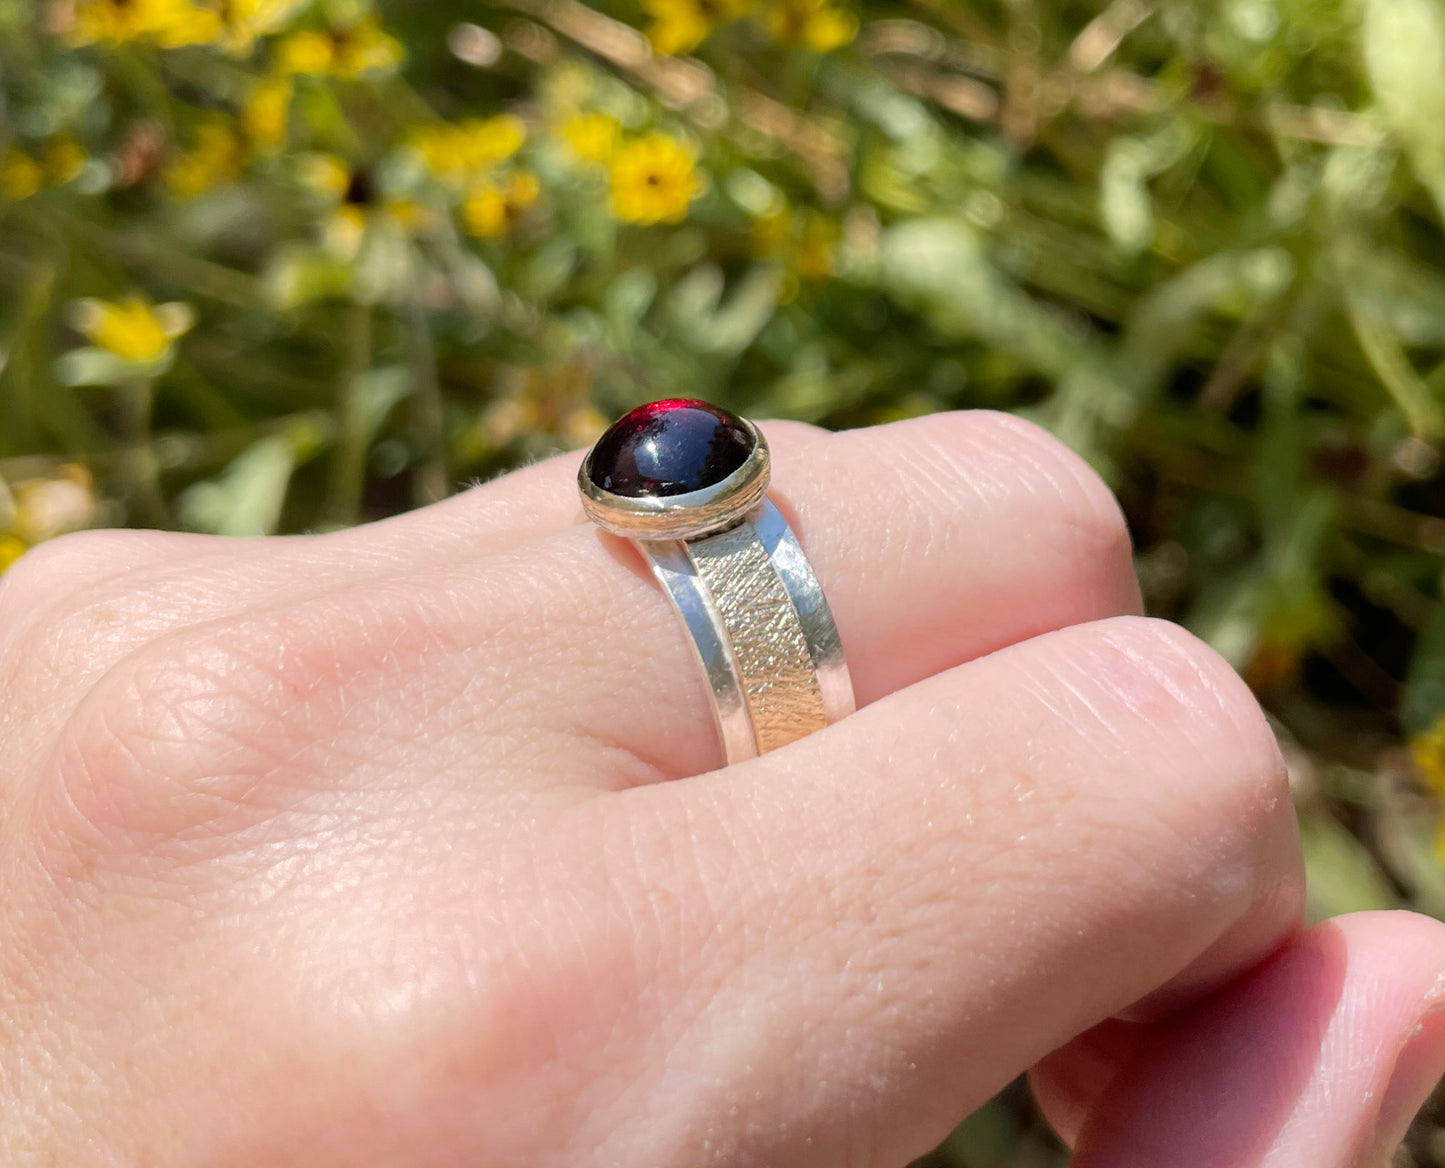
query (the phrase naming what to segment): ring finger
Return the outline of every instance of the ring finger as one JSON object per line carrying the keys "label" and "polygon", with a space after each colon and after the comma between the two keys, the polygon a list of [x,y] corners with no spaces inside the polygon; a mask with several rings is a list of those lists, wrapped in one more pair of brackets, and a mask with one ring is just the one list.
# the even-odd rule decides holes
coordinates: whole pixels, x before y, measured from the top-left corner
{"label": "ring finger", "polygon": [[[613,788],[701,773],[723,762],[708,691],[685,631],[632,548],[589,527],[576,527],[483,557],[467,556],[228,621],[224,645],[241,659],[226,675],[226,700],[207,705],[217,718],[254,718],[281,694],[292,704],[323,684],[332,722],[304,726],[308,740],[339,735],[351,757],[367,757],[369,738],[383,744],[424,729],[459,745],[455,785],[464,799],[475,793],[475,749],[485,746],[494,761],[516,751],[538,784],[576,783]],[[1083,462],[1039,428],[1004,414],[948,414],[778,446],[774,481],[833,606],[861,705],[963,662],[1047,631],[1137,610],[1139,601],[1125,525],[1111,493]],[[192,693],[215,687],[216,633],[201,627],[162,638],[104,680],[130,692]]]}
{"label": "ring finger", "polygon": [[[1053,629],[1138,610],[1139,600],[1124,520],[1111,493],[1083,462],[1039,428],[1005,415],[979,412],[944,415],[831,436],[799,449],[783,449],[775,460],[776,496],[795,513],[798,531],[836,615],[860,706],[956,665]],[[542,699],[523,713],[527,725],[563,722],[561,729],[622,748],[648,762],[654,779],[700,773],[722,763],[706,685],[681,625],[629,546],[585,527],[559,534],[499,559],[475,583],[475,610],[497,612],[491,643],[503,649],[509,682]],[[557,684],[566,686],[566,701],[557,702]],[[545,580],[546,604],[535,602]]]}

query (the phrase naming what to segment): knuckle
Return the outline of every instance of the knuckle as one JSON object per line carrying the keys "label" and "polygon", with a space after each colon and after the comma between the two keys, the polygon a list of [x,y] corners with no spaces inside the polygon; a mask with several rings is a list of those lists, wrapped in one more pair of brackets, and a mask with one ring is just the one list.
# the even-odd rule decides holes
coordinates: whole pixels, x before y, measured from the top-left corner
{"label": "knuckle", "polygon": [[0,695],[6,700],[0,724],[47,743],[73,703],[113,666],[138,648],[184,622],[187,612],[186,589],[197,589],[192,537],[162,532],[101,530],[67,535],[32,548],[0,578]]}
{"label": "knuckle", "polygon": [[987,438],[997,445],[1016,465],[1021,464],[1029,479],[1029,487],[1039,495],[1064,527],[1073,534],[1084,550],[1126,561],[1130,560],[1131,543],[1125,516],[1112,490],[1088,462],[1042,426],[1011,414],[987,412],[979,416]]}
{"label": "knuckle", "polygon": [[42,658],[58,657],[60,645],[89,645],[95,638],[111,636],[117,623],[124,623],[131,615],[127,605],[104,603],[107,599],[124,597],[122,580],[131,572],[168,556],[173,563],[187,538],[160,532],[101,530],[69,534],[33,547],[0,577],[0,658],[14,658],[21,634],[32,629],[43,631],[39,651]]}
{"label": "knuckle", "polygon": [[104,847],[127,850],[141,840],[148,847],[168,841],[205,842],[252,826],[277,809],[278,791],[301,772],[307,722],[317,710],[323,683],[317,656],[283,619],[248,619],[213,628],[189,629],[165,635],[116,664],[80,699],[59,735],[49,806],[54,821]]}
{"label": "knuckle", "polygon": [[1079,665],[1135,723],[1152,736],[1163,774],[1156,791],[1198,836],[1212,825],[1228,834],[1252,840],[1270,835],[1264,828],[1292,815],[1284,763],[1272,728],[1249,688],[1224,658],[1198,638],[1172,622],[1140,617],[1118,617],[1087,627],[1092,650]]}
{"label": "knuckle", "polygon": [[1031,572],[1069,581],[1071,594],[1095,598],[1092,616],[1132,610],[1137,605],[1132,558],[1132,544],[1125,516],[1111,489],[1085,460],[1039,425],[1010,414],[993,411],[970,411],[937,415],[925,420],[934,461],[945,459],[950,477],[962,479],[987,499],[992,509],[1011,524],[1025,523],[1030,527]]}
{"label": "knuckle", "polygon": [[246,801],[247,778],[255,773],[257,748],[275,737],[258,723],[260,677],[245,675],[241,656],[219,646],[208,652],[194,645],[178,648],[163,641],[113,667],[79,702],[60,735],[49,810],[67,836],[83,835],[104,846],[177,837]]}
{"label": "knuckle", "polygon": [[9,616],[27,613],[53,602],[57,595],[68,593],[85,584],[114,574],[116,559],[133,543],[136,533],[95,531],[69,534],[38,545],[28,551],[0,577],[0,611]]}
{"label": "knuckle", "polygon": [[296,808],[320,790],[336,787],[369,762],[361,743],[401,741],[403,709],[387,701],[420,676],[416,661],[434,652],[434,633],[422,612],[404,603],[360,591],[324,595],[289,606],[174,630],[136,650],[108,670],[79,701],[59,734],[50,800],[57,819],[103,847],[173,846],[190,854]]}

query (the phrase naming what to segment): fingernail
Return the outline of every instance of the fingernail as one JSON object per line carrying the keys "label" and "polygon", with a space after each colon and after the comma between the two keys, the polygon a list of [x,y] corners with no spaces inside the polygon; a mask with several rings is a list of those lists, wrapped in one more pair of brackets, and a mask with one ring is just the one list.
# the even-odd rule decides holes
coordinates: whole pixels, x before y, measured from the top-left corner
{"label": "fingernail", "polygon": [[1426,1014],[1398,1057],[1378,1110],[1372,1156],[1367,1165],[1387,1163],[1392,1153],[1403,1142],[1416,1115],[1429,1098],[1445,1073],[1445,1002]]}

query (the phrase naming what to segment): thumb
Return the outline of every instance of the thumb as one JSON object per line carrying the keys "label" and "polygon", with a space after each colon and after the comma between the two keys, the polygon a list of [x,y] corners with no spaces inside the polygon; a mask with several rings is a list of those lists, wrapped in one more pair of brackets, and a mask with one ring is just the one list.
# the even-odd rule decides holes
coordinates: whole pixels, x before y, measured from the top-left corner
{"label": "thumb", "polygon": [[1408,913],[1368,913],[1339,918],[1297,936],[1261,965],[1174,1020],[1130,1029],[1124,1040],[1110,1029],[1101,1043],[1087,1037],[1046,1060],[1035,1072],[1034,1083],[1044,1109],[1076,1143],[1075,1168],[1378,1168],[1386,1163],[1445,1069],[1445,924]]}

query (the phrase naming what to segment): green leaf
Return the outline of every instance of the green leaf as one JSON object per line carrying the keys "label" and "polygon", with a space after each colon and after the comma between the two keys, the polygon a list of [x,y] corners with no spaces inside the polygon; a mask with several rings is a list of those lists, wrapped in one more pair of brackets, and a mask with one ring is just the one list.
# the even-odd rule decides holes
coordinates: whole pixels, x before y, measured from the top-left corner
{"label": "green leaf", "polygon": [[1092,358],[1089,335],[1034,301],[999,270],[990,257],[976,229],[960,219],[920,219],[899,224],[883,235],[881,284],[898,301],[923,313],[940,332],[952,337],[974,336],[1022,360],[1029,368],[1060,380]]}
{"label": "green leaf", "polygon": [[1017,1122],[1006,1106],[995,1099],[978,1110],[961,1124],[940,1150],[946,1164],[967,1168],[1009,1168],[1020,1163],[1022,1136]]}
{"label": "green leaf", "polygon": [[1395,333],[1383,325],[1357,287],[1347,285],[1345,299],[1350,321],[1362,350],[1380,382],[1389,393],[1407,421],[1413,434],[1428,441],[1445,437],[1445,414],[1428,385],[1415,370]]}
{"label": "green leaf", "polygon": [[1401,696],[1400,719],[1408,734],[1420,734],[1429,729],[1445,712],[1445,607],[1438,606],[1420,636]]}
{"label": "green leaf", "polygon": [[578,265],[579,253],[574,241],[559,235],[545,244],[520,267],[516,282],[517,291],[535,302],[546,303],[563,291]]}
{"label": "green leaf", "polygon": [[1383,119],[1406,150],[1417,177],[1429,189],[1439,205],[1445,210],[1445,15],[1438,0],[1366,0],[1362,30],[1367,73]]}
{"label": "green leaf", "polygon": [[1346,237],[1332,249],[1331,258],[1338,282],[1347,292],[1350,303],[1405,346],[1445,346],[1445,280],[1437,267],[1421,263],[1377,244]]}
{"label": "green leaf", "polygon": [[267,270],[265,284],[271,302],[280,310],[292,310],[319,300],[344,298],[352,290],[353,274],[350,265],[333,258],[320,249],[304,245],[282,247]]}
{"label": "green leaf", "polygon": [[291,476],[296,464],[296,447],[286,435],[276,435],[259,440],[238,456],[218,479],[194,485],[182,494],[179,501],[179,512],[182,523],[191,530],[231,536],[266,536],[277,531]]}
{"label": "green leaf", "polygon": [[1131,255],[1144,251],[1153,242],[1155,231],[1153,200],[1147,184],[1147,173],[1138,145],[1130,140],[1120,140],[1110,144],[1100,176],[1100,212],[1105,229],[1112,241],[1124,252]]}
{"label": "green leaf", "polygon": [[716,265],[704,264],[694,269],[676,285],[668,302],[672,322],[691,347],[698,352],[727,355],[739,353],[753,342],[775,313],[783,281],[781,269],[773,265],[756,265],[740,280],[730,296],[723,303],[724,277]]}
{"label": "green leaf", "polygon": [[1397,903],[1396,894],[1388,879],[1365,847],[1328,813],[1317,811],[1300,817],[1300,833],[1306,863],[1309,920],[1316,921],[1351,912],[1393,908]]}
{"label": "green leaf", "polygon": [[147,364],[126,361],[106,350],[96,347],[82,347],[67,352],[56,359],[54,367],[55,378],[60,384],[73,387],[109,385],[117,385],[153,379],[166,371],[170,365],[170,355],[160,361]]}
{"label": "green leaf", "polygon": [[658,288],[655,276],[647,268],[634,268],[619,275],[606,289],[602,305],[608,337],[616,351],[629,352],[633,347],[641,322],[656,298]]}
{"label": "green leaf", "polygon": [[368,446],[375,439],[393,408],[413,391],[413,372],[410,367],[403,365],[377,367],[368,371],[361,377],[358,389]]}

